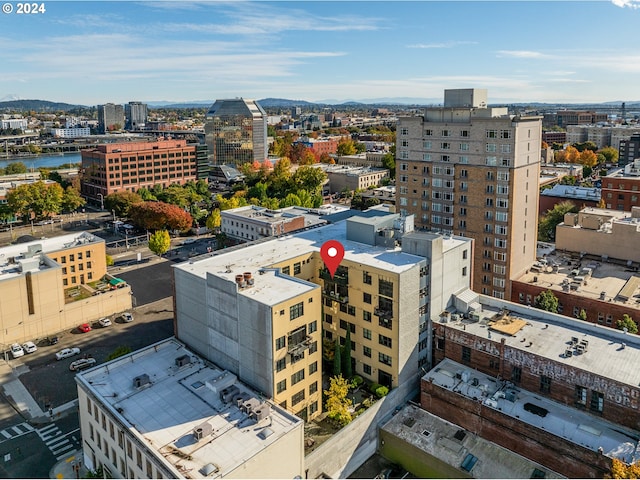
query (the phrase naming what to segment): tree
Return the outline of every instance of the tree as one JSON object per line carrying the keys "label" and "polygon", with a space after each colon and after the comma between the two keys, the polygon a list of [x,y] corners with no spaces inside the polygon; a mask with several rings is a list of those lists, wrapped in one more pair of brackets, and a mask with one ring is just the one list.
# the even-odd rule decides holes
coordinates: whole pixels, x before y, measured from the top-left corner
{"label": "tree", "polygon": [[351,328],[347,329],[345,342],[344,349],[344,354],[341,359],[342,365],[342,369],[346,378],[349,379],[353,376],[352,372],[351,347],[350,329]]}
{"label": "tree", "polygon": [[221,213],[219,209],[213,209],[211,213],[206,222],[206,226],[210,231],[215,232],[219,230],[221,223]]}
{"label": "tree", "polygon": [[322,186],[327,179],[327,175],[321,168],[305,165],[298,168],[292,177],[292,181],[296,189],[304,189],[312,195],[321,193]]}
{"label": "tree", "polygon": [[167,230],[158,230],[150,236],[148,245],[150,250],[157,255],[161,256],[169,250],[171,241],[170,236]]}
{"label": "tree", "polygon": [[587,319],[587,314],[585,310],[583,309],[581,309],[579,313],[577,318],[581,320],[586,321]]}
{"label": "tree", "polygon": [[534,298],[534,307],[536,308],[554,313],[557,313],[558,309],[558,299],[551,290],[547,290],[542,292]]}
{"label": "tree", "polygon": [[564,217],[566,213],[577,213],[579,208],[569,201],[565,201],[555,205],[552,210],[548,210],[544,216],[540,219],[538,227],[538,239],[541,241],[555,241],[555,231],[557,226],[564,221]]}
{"label": "tree", "polygon": [[[127,346],[119,346],[112,352],[106,357],[105,361],[109,361],[125,355],[131,353],[132,351],[131,347]],[[100,477],[98,478],[102,478],[104,477]]]}
{"label": "tree", "polygon": [[8,175],[22,174],[27,172],[27,168],[25,164],[21,162],[12,162],[7,165],[5,169],[5,174]]}
{"label": "tree", "polygon": [[598,163],[597,156],[592,150],[586,149],[581,152],[576,162],[589,167],[593,167]]}
{"label": "tree", "polygon": [[619,158],[619,154],[618,150],[613,147],[609,146],[600,149],[595,153],[602,155],[607,163],[617,163]]}
{"label": "tree", "polygon": [[612,464],[610,478],[615,479],[636,479],[640,478],[640,463],[634,463],[627,465],[622,461],[616,458],[612,458]]}
{"label": "tree", "polygon": [[149,230],[159,230],[166,229],[184,231],[191,227],[193,220],[192,216],[187,212],[177,206],[161,202],[142,202],[131,205],[129,212],[129,216],[136,225]]}
{"label": "tree", "polygon": [[141,196],[133,192],[123,190],[121,191],[115,192],[104,197],[104,205],[106,209],[114,211],[117,216],[122,217],[129,217],[129,212],[132,206],[144,202]]}
{"label": "tree", "polygon": [[628,333],[634,334],[638,333],[638,325],[628,314],[624,314],[622,319],[616,321],[616,327],[620,330],[624,330],[625,328]]}
{"label": "tree", "polygon": [[341,375],[341,369],[342,365],[341,360],[341,351],[342,349],[340,345],[338,340],[336,340],[334,353],[333,366],[333,372],[335,376],[337,376]]}
{"label": "tree", "polygon": [[395,172],[396,166],[395,159],[395,155],[391,153],[388,153],[384,155],[382,159],[382,163],[383,167],[389,169],[389,175],[391,179],[395,178]]}
{"label": "tree", "polygon": [[349,388],[349,382],[340,375],[330,378],[330,388],[324,392],[327,397],[326,406],[327,416],[344,426],[352,421],[352,417],[349,408],[352,404],[352,400],[348,398]]}
{"label": "tree", "polygon": [[337,148],[337,152],[338,156],[352,155],[356,153],[356,148],[353,141],[350,139],[342,138],[338,144]]}
{"label": "tree", "polygon": [[24,220],[28,221],[33,218],[37,219],[52,216],[50,215],[60,213],[62,206],[63,189],[58,183],[46,184],[41,181],[32,183],[24,184],[8,192],[6,198],[9,209]]}
{"label": "tree", "polygon": [[67,186],[63,193],[61,206],[63,211],[69,212],[73,211],[86,204],[86,200],[80,196],[79,192],[72,186]]}

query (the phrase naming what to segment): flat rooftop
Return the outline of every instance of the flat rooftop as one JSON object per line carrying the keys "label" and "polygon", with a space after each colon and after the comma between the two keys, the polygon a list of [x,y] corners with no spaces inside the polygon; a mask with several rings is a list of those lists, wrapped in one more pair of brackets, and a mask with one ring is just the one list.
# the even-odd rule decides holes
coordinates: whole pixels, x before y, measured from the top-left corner
{"label": "flat rooftop", "polygon": [[320,225],[327,223],[326,221],[320,218],[320,215],[331,213],[331,208],[321,209],[313,209],[293,206],[276,210],[271,210],[264,207],[256,206],[247,206],[223,211],[222,215],[226,217],[233,217],[245,219],[252,219],[257,221],[271,224],[298,217],[304,217],[305,228]]}
{"label": "flat rooftop", "polygon": [[504,414],[518,419],[528,425],[536,427],[585,448],[596,452],[602,447],[603,454],[611,458],[617,458],[627,463],[633,463],[639,458],[638,445],[638,432],[605,421],[584,411],[568,407],[564,405],[515,386],[510,382],[497,379],[450,360],[446,358],[422,378],[454,393],[483,402],[485,406],[499,410]]}
{"label": "flat rooftop", "polygon": [[205,279],[208,273],[233,281],[238,274],[251,273],[254,280],[254,287],[240,290],[241,294],[257,297],[265,304],[275,305],[299,293],[319,288],[316,284],[266,270],[273,265],[299,256],[315,254],[319,255],[320,248],[327,240],[336,240],[342,243],[345,249],[344,259],[358,264],[365,265],[397,273],[401,273],[410,269],[424,258],[402,252],[400,248],[388,249],[352,241],[346,239],[346,222],[339,222],[299,233],[243,245],[238,248],[221,250],[205,255],[193,258],[189,261],[173,267],[188,272]]}
{"label": "flat rooftop", "polygon": [[630,293],[626,291],[625,287],[634,276],[640,276],[637,270],[637,263],[628,265],[624,262],[611,259],[604,260],[600,257],[576,253],[564,253],[557,250],[547,254],[541,262],[536,262],[529,272],[514,280],[523,283],[528,283],[555,291],[569,293],[581,297],[603,301],[618,305],[623,305],[628,308],[640,310],[640,291],[637,287]]}
{"label": "flat rooftop", "polygon": [[[478,459],[470,472],[474,478],[531,478],[534,471],[544,472],[544,478],[566,478],[561,475],[545,467],[470,432],[463,430],[458,426],[432,414],[413,404],[408,404],[389,420],[381,429],[394,435],[423,451],[454,467],[459,468],[470,453]],[[461,471],[461,478],[465,476],[466,472]]]}
{"label": "flat rooftop", "polygon": [[[174,338],[170,338],[77,375],[76,381],[109,408],[149,450],[155,451],[158,461],[169,465],[181,472],[188,472],[189,478],[204,478],[208,476],[204,470],[210,463],[216,476],[225,476],[252,457],[296,428],[301,428],[302,420],[290,414],[273,404],[267,403],[254,392],[238,381],[235,375],[203,360]],[[269,415],[259,421],[239,407],[233,398],[244,394],[245,403],[251,403]],[[228,403],[221,400],[221,391],[230,388],[237,391]],[[179,367],[175,359],[186,357],[189,363]],[[134,386],[134,379],[143,377],[148,376],[145,383],[144,377],[140,387]],[[194,433],[197,428],[202,428],[202,438],[198,439]]]}
{"label": "flat rooftop", "polygon": [[[15,244],[0,248],[0,281],[10,278],[22,275],[25,271],[40,271],[51,268],[54,264],[50,261],[43,261],[40,257],[41,252],[45,254],[83,245],[99,243],[104,243],[104,240],[88,232],[82,232],[50,238],[46,238],[18,244]],[[24,266],[24,268],[19,267],[21,262]]]}

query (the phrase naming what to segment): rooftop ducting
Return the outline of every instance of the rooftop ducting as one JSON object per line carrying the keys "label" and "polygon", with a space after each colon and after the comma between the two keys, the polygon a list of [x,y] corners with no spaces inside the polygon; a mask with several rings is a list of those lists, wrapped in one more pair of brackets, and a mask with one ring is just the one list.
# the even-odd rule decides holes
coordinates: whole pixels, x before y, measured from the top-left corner
{"label": "rooftop ducting", "polygon": [[134,388],[140,388],[150,384],[150,379],[148,374],[143,374],[139,376],[134,378],[133,381]]}
{"label": "rooftop ducting", "polygon": [[175,361],[176,366],[180,368],[184,366],[192,364],[191,363],[191,359],[189,355],[186,354],[176,358]]}
{"label": "rooftop ducting", "polygon": [[239,288],[241,289],[246,288],[246,284],[247,285],[243,275],[236,275],[235,278],[236,283]]}

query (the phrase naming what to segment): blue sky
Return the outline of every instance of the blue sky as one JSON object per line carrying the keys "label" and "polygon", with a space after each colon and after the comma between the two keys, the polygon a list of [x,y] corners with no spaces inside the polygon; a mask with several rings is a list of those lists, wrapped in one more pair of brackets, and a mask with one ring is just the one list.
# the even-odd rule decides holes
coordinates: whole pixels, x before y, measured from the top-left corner
{"label": "blue sky", "polygon": [[292,1],[278,2],[164,1],[147,2],[119,1],[45,1],[45,14],[16,15],[17,2],[10,1],[15,12],[0,15],[0,98],[42,99],[89,105],[108,102],[149,101],[207,101],[231,97],[262,98],[273,97],[314,101],[334,101],[409,98],[442,102],[444,88],[488,88],[490,102],[591,102],[640,100],[639,0],[592,1],[445,1],[394,2],[390,1]]}

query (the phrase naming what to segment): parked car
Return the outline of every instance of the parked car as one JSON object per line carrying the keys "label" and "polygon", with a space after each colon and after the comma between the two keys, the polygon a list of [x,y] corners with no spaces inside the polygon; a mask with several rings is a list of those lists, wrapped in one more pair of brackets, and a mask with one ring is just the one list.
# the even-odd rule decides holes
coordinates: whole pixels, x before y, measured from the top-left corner
{"label": "parked car", "polygon": [[54,345],[56,345],[59,341],[59,337],[55,336],[51,337],[48,337],[43,340],[43,344],[44,343],[49,346]]}
{"label": "parked car", "polygon": [[120,317],[125,323],[129,323],[133,321],[133,317],[131,313],[125,312],[126,313],[122,313]]}
{"label": "parked car", "polygon": [[57,360],[61,360],[67,358],[77,355],[80,353],[80,348],[76,347],[71,347],[73,348],[67,348],[63,349],[55,354]]}
{"label": "parked car", "polygon": [[98,319],[98,322],[102,328],[107,327],[112,325],[112,323],[110,319],[106,317],[105,317]]}
{"label": "parked car", "polygon": [[37,346],[31,341],[26,341],[22,346],[26,354],[27,353],[32,353],[36,351],[37,350]]}
{"label": "parked car", "polygon": [[187,245],[192,244],[196,242],[196,239],[192,238],[188,238],[179,243],[181,244],[179,245]]}
{"label": "parked car", "polygon": [[10,348],[13,359],[21,357],[25,354],[23,347],[20,344],[16,343],[10,346]]}
{"label": "parked car", "polygon": [[74,361],[70,364],[69,369],[72,371],[77,371],[82,370],[86,368],[88,368],[96,364],[96,360],[95,359],[91,357],[86,357],[88,358],[77,359],[79,360]]}
{"label": "parked car", "polygon": [[80,325],[78,328],[82,333],[86,333],[92,330],[90,325],[87,323]]}

